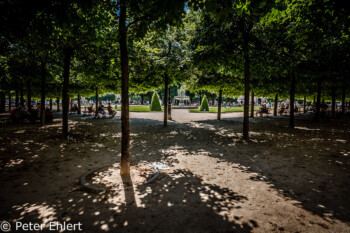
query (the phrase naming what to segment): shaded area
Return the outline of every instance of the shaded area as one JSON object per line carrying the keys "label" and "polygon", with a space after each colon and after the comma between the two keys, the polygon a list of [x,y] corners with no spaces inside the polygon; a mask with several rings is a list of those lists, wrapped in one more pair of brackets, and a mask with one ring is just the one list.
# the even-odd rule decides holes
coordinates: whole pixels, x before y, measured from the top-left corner
{"label": "shaded area", "polygon": [[[155,232],[165,229],[177,231],[202,232],[225,232],[233,230],[248,231],[255,228],[267,230],[267,226],[262,226],[259,219],[242,219],[234,214],[243,205],[253,201],[229,182],[226,186],[213,184],[224,177],[228,171],[216,171],[211,174],[201,174],[191,169],[196,164],[188,164],[187,169],[179,168],[178,155],[191,157],[195,156],[213,158],[218,163],[227,163],[227,166],[249,175],[252,182],[264,182],[273,190],[277,191],[281,198],[298,201],[294,204],[321,217],[329,222],[336,219],[349,223],[349,205],[350,201],[349,182],[349,122],[344,121],[316,124],[306,117],[296,119],[296,129],[288,129],[288,118],[256,118],[251,121],[251,142],[241,140],[241,123],[239,118],[225,119],[224,121],[206,120],[182,124],[170,121],[168,128],[162,128],[162,121],[131,118],[131,163],[135,164],[143,160],[149,162],[164,160],[171,165],[173,170],[154,184],[116,195],[112,193],[98,195],[85,192],[78,184],[78,177],[90,168],[119,161],[120,141],[120,123],[116,120],[93,120],[89,118],[74,118],[70,124],[74,139],[68,141],[57,139],[60,129],[60,121],[56,119],[54,123],[42,128],[36,125],[0,125],[2,132],[0,139],[0,179],[3,186],[0,196],[1,210],[0,215],[1,219],[23,219],[27,221],[39,219],[51,220],[51,216],[57,220],[83,221],[93,230],[107,231],[116,228],[122,231],[134,231],[148,229]],[[255,206],[256,211],[261,207]]]}

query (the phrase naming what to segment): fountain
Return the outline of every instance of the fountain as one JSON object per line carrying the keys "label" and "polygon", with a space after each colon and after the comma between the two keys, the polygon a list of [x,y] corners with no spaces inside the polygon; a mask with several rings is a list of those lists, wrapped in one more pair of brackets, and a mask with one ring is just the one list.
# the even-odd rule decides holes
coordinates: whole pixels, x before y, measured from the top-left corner
{"label": "fountain", "polygon": [[179,106],[180,107],[189,106],[191,103],[190,99],[186,94],[185,90],[182,88],[181,88],[177,90],[178,95],[174,97],[174,102],[175,102],[174,104]]}

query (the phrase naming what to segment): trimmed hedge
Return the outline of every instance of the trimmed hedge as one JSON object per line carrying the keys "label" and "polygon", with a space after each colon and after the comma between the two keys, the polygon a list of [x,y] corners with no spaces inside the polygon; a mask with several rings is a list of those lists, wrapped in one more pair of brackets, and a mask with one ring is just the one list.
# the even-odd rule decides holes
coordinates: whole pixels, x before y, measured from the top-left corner
{"label": "trimmed hedge", "polygon": [[209,112],[209,108],[208,101],[206,95],[204,95],[200,108],[200,111],[205,111]]}
{"label": "trimmed hedge", "polygon": [[159,97],[157,93],[158,92],[154,92],[153,97],[152,95],[151,107],[151,111],[162,111],[161,105],[160,104]]}

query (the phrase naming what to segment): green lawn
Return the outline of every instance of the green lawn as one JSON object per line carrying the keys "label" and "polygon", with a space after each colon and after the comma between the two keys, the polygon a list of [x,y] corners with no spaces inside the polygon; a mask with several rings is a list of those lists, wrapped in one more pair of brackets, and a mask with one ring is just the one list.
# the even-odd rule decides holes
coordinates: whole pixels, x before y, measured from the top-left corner
{"label": "green lawn", "polygon": [[[150,107],[151,106],[134,106],[130,105],[129,107],[129,111],[132,112],[151,112]],[[118,106],[118,111],[122,110],[121,109],[121,106]]]}
{"label": "green lawn", "polygon": [[[222,107],[221,110],[221,112],[243,112],[244,108],[245,107],[234,107],[228,108]],[[217,113],[218,109],[218,107],[209,107],[209,113]],[[192,109],[188,111],[191,111],[189,112],[196,113],[205,113],[204,111],[200,112],[200,110],[198,109]],[[257,110],[261,107],[256,106],[254,109]]]}

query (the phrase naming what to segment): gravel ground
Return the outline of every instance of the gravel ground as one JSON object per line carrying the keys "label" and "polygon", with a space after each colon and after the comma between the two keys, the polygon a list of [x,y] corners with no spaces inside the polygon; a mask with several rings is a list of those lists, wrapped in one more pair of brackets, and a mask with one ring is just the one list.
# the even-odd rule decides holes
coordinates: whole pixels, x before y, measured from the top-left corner
{"label": "gravel ground", "polygon": [[60,140],[60,119],[55,119],[53,123],[43,127],[36,124],[8,125],[2,120],[0,126],[0,178],[1,182],[0,203],[0,220],[10,221],[14,232],[16,222],[46,224],[42,232],[49,232],[49,222],[54,221],[74,223],[81,223],[82,232],[280,232],[350,232],[350,190],[349,186],[350,122],[338,121],[316,124],[312,122],[311,115],[296,115],[296,129],[288,129],[288,117],[259,117],[250,120],[251,141],[242,140],[242,113],[223,113],[221,122],[216,120],[216,113],[190,113],[186,110],[173,110],[173,119],[164,129],[162,113],[131,113],[131,163],[166,161],[171,169],[164,170],[154,183],[119,192],[108,192],[98,193],[85,190],[79,185],[78,178],[90,169],[119,161],[121,137],[120,112],[114,119],[94,119],[90,117],[70,116],[70,123],[73,140]]}

